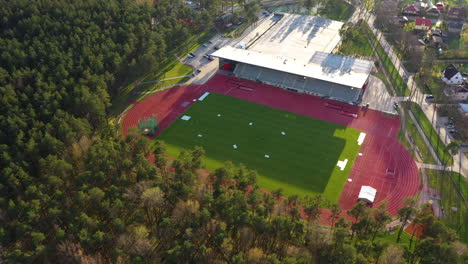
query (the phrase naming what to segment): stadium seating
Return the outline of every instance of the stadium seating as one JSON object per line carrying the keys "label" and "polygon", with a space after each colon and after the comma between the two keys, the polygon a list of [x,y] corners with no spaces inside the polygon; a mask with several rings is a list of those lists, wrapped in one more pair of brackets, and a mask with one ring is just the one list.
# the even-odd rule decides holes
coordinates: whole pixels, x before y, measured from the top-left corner
{"label": "stadium seating", "polygon": [[329,97],[336,100],[346,102],[358,102],[361,94],[361,89],[352,89],[349,87],[315,79],[309,78],[304,79],[302,76],[273,70],[269,69],[241,63],[239,63],[234,70],[235,75],[242,78],[254,81],[260,81],[265,83],[283,88],[287,88],[319,96]]}

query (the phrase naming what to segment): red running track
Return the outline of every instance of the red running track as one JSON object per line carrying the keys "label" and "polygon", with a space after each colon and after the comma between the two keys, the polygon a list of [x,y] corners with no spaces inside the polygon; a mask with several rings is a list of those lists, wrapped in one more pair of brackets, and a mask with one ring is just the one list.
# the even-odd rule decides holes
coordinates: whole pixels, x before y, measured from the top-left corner
{"label": "red running track", "polygon": [[[398,116],[393,116],[359,106],[353,106],[305,94],[300,94],[284,90],[280,88],[218,74],[205,84],[179,87],[157,93],[140,102],[136,103],[123,120],[124,134],[131,125],[136,127],[141,117],[157,114],[159,121],[160,131],[165,129],[193,103],[193,99],[197,99],[205,92],[215,92],[299,114],[354,128],[366,133],[366,137],[360,151],[363,155],[357,157],[349,177],[353,182],[347,182],[338,203],[345,210],[350,209],[357,202],[357,198],[361,185],[368,185],[378,189],[375,206],[379,205],[383,200],[388,200],[388,210],[392,215],[396,215],[403,199],[410,196],[415,196],[420,188],[420,184],[417,166],[409,152],[397,141],[397,135],[400,128],[400,122]],[[342,115],[340,110],[326,107],[327,103],[341,105],[343,110],[359,114],[358,118]],[[387,169],[394,172],[387,174]],[[183,107],[184,102],[189,105]],[[245,87],[253,90],[247,91]]]}

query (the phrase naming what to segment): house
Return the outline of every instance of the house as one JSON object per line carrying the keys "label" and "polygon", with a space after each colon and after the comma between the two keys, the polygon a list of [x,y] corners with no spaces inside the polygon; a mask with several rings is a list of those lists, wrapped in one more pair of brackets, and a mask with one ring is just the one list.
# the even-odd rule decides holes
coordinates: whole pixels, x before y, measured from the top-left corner
{"label": "house", "polygon": [[448,31],[451,33],[460,34],[464,24],[459,22],[449,22],[448,25]]}
{"label": "house", "polygon": [[460,103],[459,105],[460,109],[460,112],[463,114],[461,115],[468,116],[468,104],[464,104]]}
{"label": "house", "polygon": [[467,100],[468,100],[468,84],[466,84],[466,87],[462,86],[463,85],[455,86],[449,86],[444,89],[444,94],[448,97],[449,97],[451,101],[458,102],[463,102]]}
{"label": "house", "polygon": [[438,28],[434,28],[436,29],[431,29],[430,34],[430,35],[435,36],[437,36],[442,37],[443,36],[442,31]]}
{"label": "house", "polygon": [[432,45],[436,47],[442,47],[443,45],[443,41],[442,37],[436,35],[432,35]]}
{"label": "house", "polygon": [[418,2],[416,2],[413,4],[419,11],[424,10],[428,7],[427,3],[420,1]]}
{"label": "house", "polygon": [[434,16],[436,17],[440,16],[440,12],[438,8],[434,6],[429,8],[426,11],[426,15],[430,16]]}
{"label": "house", "polygon": [[416,18],[415,23],[415,30],[429,30],[432,24],[432,21],[423,17],[424,18]]}
{"label": "house", "polygon": [[402,13],[404,14],[413,15],[418,15],[420,11],[420,9],[414,5],[406,5],[403,9]]}
{"label": "house", "polygon": [[462,75],[458,70],[453,64],[448,65],[446,68],[442,73],[442,74],[441,78],[443,82],[449,85],[458,85],[462,84],[464,80]]}
{"label": "house", "polygon": [[460,8],[453,7],[452,9],[451,7],[448,13],[448,17],[451,18],[455,19],[462,18],[463,16],[463,10]]}
{"label": "house", "polygon": [[441,12],[443,12],[445,8],[445,5],[443,3],[439,2],[437,3],[436,3],[435,7]]}

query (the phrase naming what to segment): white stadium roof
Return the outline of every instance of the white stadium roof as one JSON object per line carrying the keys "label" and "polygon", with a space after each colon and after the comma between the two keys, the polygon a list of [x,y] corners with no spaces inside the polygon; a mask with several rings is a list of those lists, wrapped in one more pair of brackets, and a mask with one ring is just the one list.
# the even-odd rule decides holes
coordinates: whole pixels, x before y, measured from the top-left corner
{"label": "white stadium roof", "polygon": [[246,43],[249,50],[284,56],[295,59],[302,59],[309,60],[316,51],[331,53],[339,43],[341,38],[339,34],[339,31],[344,23],[320,17],[282,13],[278,14],[273,14],[267,18],[257,27],[240,41]]}
{"label": "white stadium roof", "polygon": [[362,200],[369,203],[373,203],[374,202],[377,191],[377,190],[369,186],[362,186],[358,197],[359,200]]}
{"label": "white stadium roof", "polygon": [[358,88],[362,88],[367,80],[372,68],[373,62],[364,60],[316,51],[308,61],[289,57],[270,54],[252,50],[247,50],[226,46],[211,54],[216,57],[239,62],[289,73],[343,85]]}

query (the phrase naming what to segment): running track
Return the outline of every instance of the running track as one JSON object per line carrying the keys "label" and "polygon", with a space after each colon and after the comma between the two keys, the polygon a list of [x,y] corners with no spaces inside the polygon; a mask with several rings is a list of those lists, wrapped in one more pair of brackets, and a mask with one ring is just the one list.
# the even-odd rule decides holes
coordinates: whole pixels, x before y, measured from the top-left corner
{"label": "running track", "polygon": [[[160,131],[166,128],[177,118],[199,97],[206,91],[219,93],[295,113],[358,129],[367,134],[360,151],[363,155],[357,157],[349,177],[352,181],[346,183],[339,201],[341,208],[348,211],[355,204],[361,185],[370,185],[378,190],[375,206],[379,205],[383,200],[388,200],[387,209],[392,215],[396,215],[403,199],[410,196],[415,196],[420,188],[420,183],[417,166],[409,152],[397,141],[397,136],[400,126],[400,122],[397,116],[390,116],[377,111],[357,106],[353,106],[309,95],[291,92],[271,86],[218,74],[205,84],[172,88],[155,94],[140,102],[136,103],[123,119],[123,129],[125,134],[129,127],[136,126],[141,117],[157,114],[159,121]],[[359,119],[343,115],[337,110],[325,106],[326,102],[343,106],[343,110],[345,110],[359,114]],[[183,102],[189,102],[188,106],[182,107]],[[324,218],[330,213],[324,210]],[[392,170],[393,174],[386,173],[388,169]]]}

